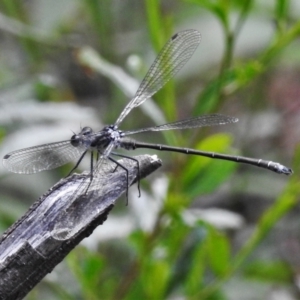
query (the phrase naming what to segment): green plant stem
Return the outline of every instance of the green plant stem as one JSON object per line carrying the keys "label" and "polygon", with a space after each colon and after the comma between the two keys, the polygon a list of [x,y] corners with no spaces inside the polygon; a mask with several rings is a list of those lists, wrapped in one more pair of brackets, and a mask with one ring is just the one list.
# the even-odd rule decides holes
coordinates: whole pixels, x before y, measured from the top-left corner
{"label": "green plant stem", "polygon": [[277,31],[279,35],[280,35],[286,31],[286,21],[288,10],[288,5],[290,1],[284,0],[277,0],[276,3],[276,11],[275,11],[277,23]]}
{"label": "green plant stem", "polygon": [[[282,50],[288,46],[292,42],[300,35],[300,21],[292,27],[292,28],[281,35],[276,37],[272,44],[256,59],[248,62],[244,64],[244,67],[240,65],[235,67],[230,70],[226,70],[223,80],[227,79],[227,82],[223,83],[223,93],[225,93],[227,97],[235,93],[245,87],[254,80],[260,75],[264,73],[269,65],[275,60]],[[209,107],[210,111],[217,105],[213,97],[216,97],[216,88],[219,84],[220,76],[212,82],[202,93],[199,98],[200,98],[200,103],[195,108],[195,113],[203,112],[201,101],[202,99],[206,103],[208,97],[210,102],[206,107],[204,111],[207,112]],[[251,76],[243,76],[244,69],[251,67]]]}
{"label": "green plant stem", "polygon": [[264,214],[256,228],[254,232],[247,242],[237,254],[231,263],[231,267],[226,273],[223,277],[218,279],[211,284],[207,286],[201,291],[192,299],[206,299],[216,292],[225,282],[229,280],[231,276],[235,273],[264,238],[270,231],[279,220],[288,212],[296,206],[299,202],[298,196],[300,192],[299,178],[294,178],[288,185],[283,193],[278,199],[274,205]]}
{"label": "green plant stem", "polygon": [[[218,84],[217,85],[216,96],[219,100],[217,102],[219,106],[220,104],[224,102],[225,98],[223,91],[224,82],[225,82],[226,71],[231,68],[233,55],[234,43],[235,39],[233,34],[228,30],[226,30],[225,33],[225,50],[221,64],[221,66],[217,80]],[[217,109],[217,107],[214,108]]]}
{"label": "green plant stem", "polygon": [[[162,48],[166,41],[171,37],[172,27],[172,20],[168,16],[164,16],[161,11],[161,7],[160,0],[145,0],[148,28],[150,35],[150,37],[154,48],[158,53]],[[160,107],[162,107],[167,120],[171,121],[172,120],[177,119],[175,90],[175,86],[172,80],[161,89],[158,94],[160,101]],[[167,143],[176,144],[177,141],[174,134],[170,132],[164,132],[163,134],[166,139]]]}
{"label": "green plant stem", "polygon": [[[242,27],[251,6],[252,0],[246,0],[240,13],[234,29],[230,29],[229,22],[227,19],[220,19],[221,24],[223,25],[223,29],[225,37],[225,49],[223,57],[221,62],[221,66],[218,78],[217,79],[218,84],[217,87],[217,91],[216,96],[219,100],[217,102],[219,107],[225,100],[226,96],[224,92],[224,88],[226,79],[226,72],[231,69],[233,60],[233,54],[234,50],[235,42]],[[214,108],[217,109],[217,107]]]}
{"label": "green plant stem", "polygon": [[156,220],[154,228],[150,235],[147,238],[144,247],[143,246],[144,252],[139,254],[141,255],[132,263],[127,272],[123,277],[122,275],[122,279],[119,285],[117,286],[116,291],[113,297],[112,298],[117,300],[122,299],[126,296],[127,292],[128,292],[138,276],[139,273],[138,273],[141,268],[142,263],[140,259],[140,257],[148,257],[149,253],[151,253],[155,243],[154,243],[157,237],[161,231],[161,225],[162,217],[164,213],[165,212],[161,211],[158,216]]}
{"label": "green plant stem", "polygon": [[105,57],[105,58],[109,60],[113,60],[113,53],[111,47],[111,38],[112,34],[111,32],[112,28],[111,24],[112,22],[111,5],[111,1],[107,0],[85,0],[84,2],[91,19],[94,29],[97,34],[99,43],[101,47],[101,55]]}
{"label": "green plant stem", "polygon": [[160,0],[146,0],[145,3],[146,7],[147,19],[148,28],[152,43],[152,44],[154,48],[157,52],[160,50],[164,43],[166,38],[164,29],[165,30],[163,18],[161,13],[160,12]]}
{"label": "green plant stem", "polygon": [[276,38],[272,45],[261,55],[261,59],[260,60],[262,64],[268,64],[273,61],[273,60],[282,50],[284,48],[294,40],[300,35],[300,21],[299,21],[289,30],[284,32],[278,36]]}

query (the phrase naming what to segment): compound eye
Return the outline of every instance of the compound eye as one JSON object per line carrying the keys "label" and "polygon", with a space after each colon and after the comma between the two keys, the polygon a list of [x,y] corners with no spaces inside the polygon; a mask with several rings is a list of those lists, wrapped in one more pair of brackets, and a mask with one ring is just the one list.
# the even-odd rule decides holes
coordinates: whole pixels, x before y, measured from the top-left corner
{"label": "compound eye", "polygon": [[84,127],[81,132],[82,132],[83,135],[91,134],[93,131],[91,127]]}
{"label": "compound eye", "polygon": [[80,137],[78,135],[74,135],[70,138],[72,139],[70,140],[72,145],[75,147],[78,147],[80,143]]}

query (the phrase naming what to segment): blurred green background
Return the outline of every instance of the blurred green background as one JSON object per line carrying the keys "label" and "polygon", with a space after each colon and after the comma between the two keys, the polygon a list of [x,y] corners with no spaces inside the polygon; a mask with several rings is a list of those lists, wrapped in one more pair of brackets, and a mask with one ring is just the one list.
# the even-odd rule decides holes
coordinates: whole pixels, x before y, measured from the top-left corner
{"label": "blurred green background", "polygon": [[[68,139],[83,126],[90,126],[99,131],[104,124],[112,124],[133,95],[159,50],[175,32],[190,28],[200,30],[203,39],[192,58],[174,79],[156,95],[131,113],[122,124],[121,129],[134,129],[216,112],[237,117],[240,121],[234,124],[212,128],[140,135],[137,139],[224,153],[235,154],[276,161],[293,168],[294,174],[289,177],[251,166],[197,157],[148,151],[142,153],[156,153],[163,161],[163,168],[142,181],[142,195],[140,199],[135,185],[130,189],[129,206],[125,207],[125,198],[121,199],[105,223],[78,247],[28,295],[26,299],[269,299],[300,299],[300,244],[299,169],[300,155],[298,146],[300,117],[300,2],[280,0],[267,1],[199,0],[128,0],[116,1],[100,0],[20,1],[0,0],[0,152],[2,157],[10,151],[34,145]],[[0,227],[1,233],[21,216],[35,200],[70,170],[71,165],[59,169],[29,176],[10,174],[1,166],[0,170]],[[90,167],[88,160],[81,165],[82,172]]]}

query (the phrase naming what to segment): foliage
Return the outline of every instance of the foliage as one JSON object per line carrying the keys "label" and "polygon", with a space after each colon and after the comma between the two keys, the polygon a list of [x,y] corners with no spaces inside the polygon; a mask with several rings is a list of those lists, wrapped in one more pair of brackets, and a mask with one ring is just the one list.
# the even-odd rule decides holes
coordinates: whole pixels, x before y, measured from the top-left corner
{"label": "foliage", "polygon": [[[261,214],[244,243],[238,247],[233,242],[229,232],[202,218],[199,208],[192,209],[194,203],[203,197],[222,191],[225,185],[232,186],[231,195],[235,194],[234,187],[240,192],[243,187],[231,183],[244,175],[234,163],[217,161],[202,157],[181,157],[172,154],[167,189],[161,208],[154,217],[154,223],[150,230],[145,230],[138,226],[116,246],[109,242],[101,244],[92,251],[81,246],[74,250],[66,260],[72,275],[68,274],[71,286],[60,284],[60,280],[46,280],[29,295],[27,299],[41,299],[41,292],[47,290],[42,299],[50,299],[52,294],[58,299],[170,299],[182,296],[187,299],[228,299],[226,284],[237,275],[247,280],[292,285],[293,267],[285,260],[252,258],[271,232],[276,229],[276,224],[297,205],[300,191],[299,178],[300,150],[296,149],[294,156],[295,173],[273,198],[274,202]],[[138,18],[132,9],[123,13],[132,18],[127,25],[133,30],[139,29],[136,23],[144,21],[146,39],[150,40],[155,51],[159,51],[178,24],[199,14],[199,18],[209,15],[218,20],[223,32],[224,48],[221,60],[204,84],[202,90],[192,88],[198,94],[189,109],[194,115],[218,112],[236,96],[249,94],[249,90],[269,72],[287,48],[300,36],[300,22],[293,19],[289,0],[274,0],[274,7],[266,7],[251,0],[239,1],[207,0],[188,0],[176,1],[176,5],[182,7],[185,13],[164,7],[164,1],[146,0]],[[82,26],[87,26],[95,38],[93,43],[107,62],[120,63],[122,51],[113,51],[118,28],[114,26],[114,10],[122,9],[113,2],[92,0],[86,0],[72,7],[76,12],[74,16],[56,26],[49,35],[44,35],[29,26],[14,33],[19,47],[31,61],[27,73],[34,79],[30,81],[31,91],[38,103],[51,102],[59,103],[64,99],[71,101],[80,97],[71,88],[37,78],[45,69],[50,57],[65,51],[73,54],[72,58],[87,79],[97,78],[99,70],[92,55],[83,62],[79,56],[83,44],[70,51],[70,45],[63,42],[67,35],[72,33]],[[260,52],[248,59],[235,57],[235,46],[245,23],[263,7],[265,11],[263,17],[275,21],[273,37]],[[233,147],[234,136],[229,134],[205,131],[201,137],[196,133],[192,136],[189,147],[204,150],[225,153],[237,152]],[[172,81],[155,98],[163,118],[170,121],[182,114],[177,96],[185,90],[184,85],[193,86],[189,82],[179,83],[180,89]],[[1,6],[11,20],[29,23],[30,15],[26,7],[11,1],[2,1]],[[169,144],[181,145],[188,142],[180,134],[167,133],[163,136]],[[1,226],[6,227],[16,216],[1,204]],[[125,98],[115,86],[115,81],[108,76],[105,86],[109,86],[109,97],[118,96]],[[116,104],[109,101],[109,106],[116,107],[112,113],[108,112],[106,122],[112,120],[125,104],[116,99]],[[13,71],[0,72],[2,88],[9,86],[14,76]],[[17,125],[1,125],[1,135],[9,135]],[[186,217],[189,211],[199,212],[194,218]],[[199,74],[191,81],[199,86]],[[88,25],[79,24],[78,19],[83,19]],[[155,117],[150,111],[149,116],[156,123]],[[145,121],[137,117],[137,123]],[[154,190],[153,198],[158,197]],[[136,50],[131,47],[129,53]],[[60,177],[62,172],[54,175]],[[238,299],[244,299],[242,294]]]}

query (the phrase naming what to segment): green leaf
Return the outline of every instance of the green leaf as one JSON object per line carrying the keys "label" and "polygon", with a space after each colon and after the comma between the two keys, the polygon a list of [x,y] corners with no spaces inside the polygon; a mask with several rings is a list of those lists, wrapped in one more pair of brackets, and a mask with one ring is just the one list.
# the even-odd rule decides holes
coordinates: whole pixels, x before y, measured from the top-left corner
{"label": "green leaf", "polygon": [[91,252],[84,248],[78,248],[77,250],[72,252],[68,255],[67,260],[69,267],[73,273],[76,277],[82,288],[82,292],[86,297],[88,299],[98,299],[97,292],[98,294],[98,289],[102,271],[105,265],[103,259],[97,254]]}
{"label": "green leaf", "polygon": [[189,190],[186,192],[193,198],[202,194],[207,194],[212,192],[216,190],[222,183],[228,179],[230,175],[234,172],[238,165],[233,162],[222,162],[214,160],[210,165],[205,171],[203,176],[202,176],[200,181],[196,181],[191,184]]}
{"label": "green leaf", "polygon": [[255,279],[260,281],[265,280],[263,281],[268,281],[280,283],[290,283],[293,279],[293,273],[290,267],[285,262],[279,261],[273,261],[257,260],[247,265],[244,269],[244,273],[248,278]]}
{"label": "green leaf", "polygon": [[[191,156],[182,173],[184,174],[182,178],[183,182],[183,187],[187,194],[191,197],[201,194],[212,192],[233,173],[236,167],[235,163],[205,157]],[[216,134],[207,138],[196,146],[196,149],[200,149],[204,151],[223,153],[227,152],[232,140],[230,136],[226,134]]]}
{"label": "green leaf", "polygon": [[167,254],[169,260],[173,261],[177,258],[178,254],[180,251],[185,239],[189,234],[191,232],[192,228],[186,224],[183,220],[180,214],[173,213],[168,215],[170,219],[170,221],[167,228],[165,229],[164,234],[161,238],[160,243],[160,244],[166,251],[166,256]]}
{"label": "green leaf", "polygon": [[142,276],[142,280],[141,282],[146,295],[145,295],[144,299],[164,299],[164,295],[166,290],[168,281],[170,274],[170,265],[165,261],[156,259],[152,260],[149,259],[146,267],[144,268]]}
{"label": "green leaf", "polygon": [[[215,134],[208,137],[198,143],[195,147],[196,150],[224,153],[230,146],[232,142],[232,137],[227,134],[218,133],[220,134]],[[203,169],[210,165],[213,159],[208,157],[192,155],[191,154],[190,158],[186,164],[184,170],[184,178],[183,176],[184,183],[188,184],[191,181],[196,177],[198,172]]]}
{"label": "green leaf", "polygon": [[206,265],[206,248],[204,243],[199,243],[193,252],[191,262],[189,267],[190,267],[186,280],[184,282],[185,290],[187,294],[187,296],[192,296],[197,292],[198,292],[201,287],[203,283],[203,278],[204,272]]}
{"label": "green leaf", "polygon": [[[169,238],[165,245],[165,249],[169,249],[169,255],[168,261],[171,267],[172,271],[169,282],[168,286],[168,290],[171,291],[175,289],[177,290],[179,286],[184,286],[186,281],[189,277],[192,269],[193,269],[193,273],[190,279],[194,287],[197,280],[198,288],[201,281],[202,276],[201,265],[204,269],[205,264],[201,264],[199,269],[196,265],[195,258],[198,257],[197,249],[204,243],[206,235],[206,230],[203,226],[195,228],[186,225],[186,221],[182,221],[177,224],[176,228],[171,228]],[[169,245],[172,238],[176,239],[176,243],[173,245],[173,249],[170,249]],[[177,231],[179,231],[178,235],[180,236],[180,240],[176,235]]]}
{"label": "green leaf", "polygon": [[227,237],[212,227],[210,227],[209,234],[207,238],[206,245],[207,253],[209,260],[210,266],[216,276],[223,276],[229,271],[230,265],[230,244]]}
{"label": "green leaf", "polygon": [[136,251],[137,252],[141,254],[144,250],[144,246],[146,243],[147,237],[146,239],[146,234],[144,231],[140,230],[135,230],[134,232],[130,234],[129,238],[128,238],[131,243],[134,247]]}
{"label": "green leaf", "polygon": [[253,60],[243,64],[238,64],[236,65],[234,70],[233,71],[234,75],[233,77],[236,81],[236,83],[230,83],[240,87],[247,85],[250,82],[252,81],[260,74],[265,70],[264,66],[258,61],[257,60]]}

